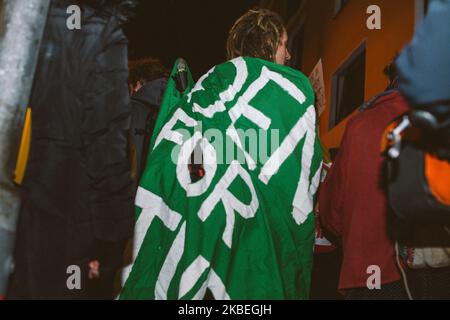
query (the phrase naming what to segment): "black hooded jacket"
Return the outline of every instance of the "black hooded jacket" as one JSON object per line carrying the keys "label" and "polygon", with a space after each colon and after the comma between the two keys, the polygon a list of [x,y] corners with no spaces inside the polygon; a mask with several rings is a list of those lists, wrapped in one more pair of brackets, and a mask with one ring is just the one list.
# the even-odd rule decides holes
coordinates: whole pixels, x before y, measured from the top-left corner
{"label": "black hooded jacket", "polygon": [[164,91],[167,84],[167,79],[163,78],[160,78],[147,83],[135,93],[131,96],[131,107],[132,111],[131,124],[131,135],[135,151],[135,160],[133,165],[137,181],[137,183],[141,176],[146,162],[146,158],[148,151],[148,147],[160,107],[161,102]]}
{"label": "black hooded jacket", "polygon": [[35,299],[54,299],[77,296],[81,296],[77,290],[69,291],[66,285],[68,266],[75,265],[81,267],[83,289],[86,279],[87,262],[98,258],[95,245],[97,241],[116,243],[132,236],[134,219],[133,208],[134,192],[127,155],[127,134],[130,123],[130,104],[128,91],[127,40],[121,27],[124,17],[121,13],[118,0],[111,7],[100,1],[91,1],[94,6],[82,5],[81,30],[69,30],[66,25],[68,15],[66,9],[74,1],[54,0],[50,9],[41,47],[30,104],[32,109],[32,133],[29,158],[23,183],[22,209],[20,213],[16,245],[16,268],[13,283],[16,297]]}

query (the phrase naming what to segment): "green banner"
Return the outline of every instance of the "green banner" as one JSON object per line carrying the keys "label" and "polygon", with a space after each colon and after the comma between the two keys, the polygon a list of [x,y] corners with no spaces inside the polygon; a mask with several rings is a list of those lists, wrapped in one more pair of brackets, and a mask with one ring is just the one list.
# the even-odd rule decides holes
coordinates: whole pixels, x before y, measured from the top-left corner
{"label": "green banner", "polygon": [[[314,225],[313,204],[321,173],[322,153],[317,134],[314,94],[308,79],[296,70],[259,59],[246,57],[234,59],[213,68],[181,97],[176,91],[174,81],[170,78],[154,133],[148,162],[136,197],[137,215],[134,244],[135,259],[120,297],[122,299],[203,299],[207,288],[216,299],[307,299],[309,295],[314,237]],[[196,153],[195,160],[202,164],[204,174],[199,181],[192,181],[189,169],[193,150],[202,150]]]}

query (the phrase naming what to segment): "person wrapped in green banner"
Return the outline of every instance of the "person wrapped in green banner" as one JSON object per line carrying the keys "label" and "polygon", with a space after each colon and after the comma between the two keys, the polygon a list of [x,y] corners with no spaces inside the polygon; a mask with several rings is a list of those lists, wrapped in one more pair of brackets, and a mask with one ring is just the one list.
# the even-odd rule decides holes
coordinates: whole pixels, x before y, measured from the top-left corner
{"label": "person wrapped in green banner", "polygon": [[[202,299],[208,289],[216,299],[308,299],[309,293],[315,228],[313,210],[314,200],[320,177],[322,162],[322,154],[317,132],[314,94],[308,79],[300,72],[283,65],[289,58],[286,30],[280,17],[269,10],[251,10],[238,20],[231,30],[227,46],[230,60],[213,68],[194,85],[191,77],[186,91],[181,95],[177,90],[172,71],[155,129],[146,166],[136,198],[137,218],[134,243],[134,262],[126,272],[126,280],[120,299]],[[201,163],[204,174],[198,181],[191,181],[189,167],[194,149],[200,149],[202,155],[193,159]]]}

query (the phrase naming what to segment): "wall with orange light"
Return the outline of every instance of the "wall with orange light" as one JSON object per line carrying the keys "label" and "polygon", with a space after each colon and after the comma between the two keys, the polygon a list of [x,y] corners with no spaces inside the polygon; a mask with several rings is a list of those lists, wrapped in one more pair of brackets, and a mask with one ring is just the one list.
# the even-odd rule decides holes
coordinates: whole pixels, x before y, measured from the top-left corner
{"label": "wall with orange light", "polygon": [[[308,76],[320,58],[322,59],[326,92],[326,109],[320,118],[320,134],[323,145],[328,148],[338,148],[347,122],[354,113],[330,130],[328,126],[330,110],[331,86],[333,75],[339,68],[364,41],[366,42],[366,66],[365,99],[367,100],[385,89],[389,81],[383,73],[384,67],[389,64],[392,59],[411,39],[414,31],[415,19],[415,0],[350,0],[346,7],[334,17],[334,0],[307,0],[304,19],[305,41],[303,56],[303,72]],[[382,30],[367,30],[366,21],[369,16],[366,12],[369,5],[378,5],[381,9]]]}

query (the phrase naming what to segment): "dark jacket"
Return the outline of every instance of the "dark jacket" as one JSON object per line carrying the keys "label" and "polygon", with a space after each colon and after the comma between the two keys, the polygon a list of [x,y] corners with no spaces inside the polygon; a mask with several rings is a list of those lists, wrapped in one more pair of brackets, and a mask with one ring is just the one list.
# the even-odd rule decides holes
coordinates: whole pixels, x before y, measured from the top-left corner
{"label": "dark jacket", "polygon": [[390,239],[388,232],[388,202],[384,187],[382,169],[384,160],[381,154],[380,145],[383,133],[388,124],[402,114],[408,111],[408,105],[405,99],[397,92],[392,92],[377,98],[369,108],[349,121],[336,159],[321,188],[319,199],[320,216],[323,224],[326,228],[342,238],[343,256],[339,287],[340,289],[357,288],[365,288],[369,275],[367,271],[369,266],[375,265],[380,267],[382,285],[399,280],[400,276],[395,263],[394,243]]}
{"label": "dark jacket", "polygon": [[130,132],[135,153],[132,164],[136,182],[138,182],[142,174],[145,167],[146,158],[151,137],[158,114],[163,94],[168,80],[164,78],[160,78],[146,83],[142,88],[132,95],[131,100],[131,127]]}
{"label": "dark jacket", "polygon": [[[106,11],[101,12],[85,7],[83,11],[81,30],[69,30],[66,26],[68,1],[53,1],[45,30],[30,103],[32,110],[32,136],[29,159],[23,184],[23,205],[19,219],[16,248],[16,268],[12,283],[12,297],[17,298],[42,299],[54,298],[83,297],[86,281],[88,262],[99,257],[97,243],[117,243],[131,236],[133,229],[133,188],[127,156],[127,136],[130,114],[128,87],[127,40],[120,26],[119,17]],[[68,278],[67,267],[72,265],[79,266],[82,272],[82,290],[68,290],[66,283]]]}

